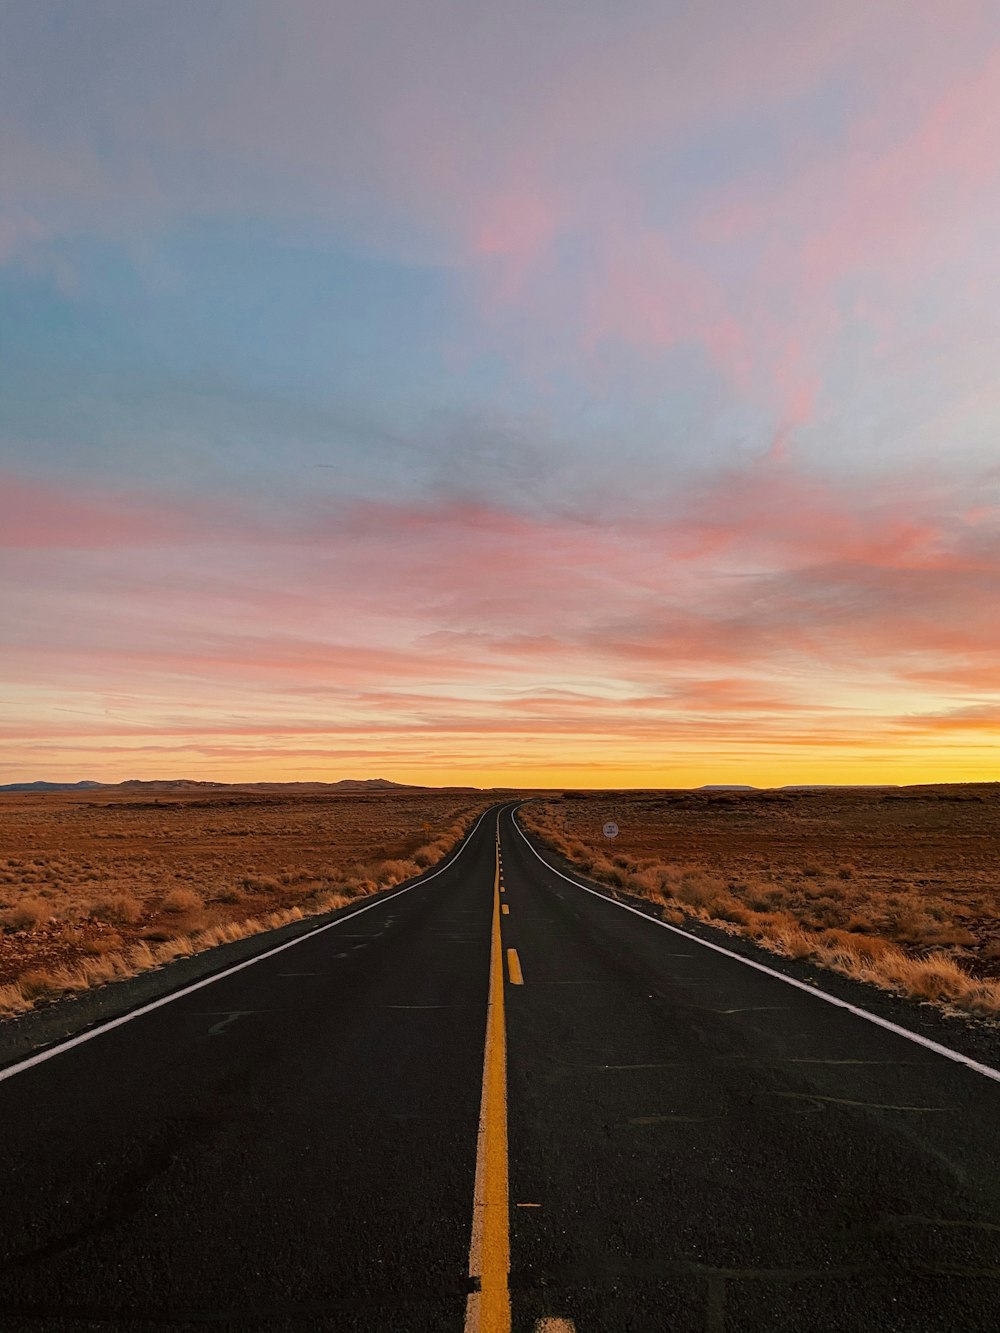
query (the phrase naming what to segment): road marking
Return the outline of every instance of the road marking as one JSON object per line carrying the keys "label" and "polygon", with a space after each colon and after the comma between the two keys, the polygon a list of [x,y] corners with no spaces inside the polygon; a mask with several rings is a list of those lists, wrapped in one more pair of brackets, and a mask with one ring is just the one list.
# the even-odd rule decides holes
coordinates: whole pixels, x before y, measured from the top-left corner
{"label": "road marking", "polygon": [[509,1287],[510,1265],[505,1018],[499,890],[499,857],[495,875],[490,961],[490,969],[481,1107],[479,1123],[469,1270],[470,1277],[479,1279],[479,1290],[468,1295],[464,1333],[511,1333],[511,1309]]}
{"label": "road marking", "polygon": [[509,915],[509,906],[506,904],[502,904],[501,911],[503,915]]}
{"label": "road marking", "polygon": [[[222,1036],[240,1018],[262,1012],[271,1012],[259,1010],[241,1011],[221,1011],[223,1016],[208,1029],[208,1036]],[[217,1016],[214,1012],[199,1016]]]}
{"label": "road marking", "polygon": [[537,1321],[533,1333],[575,1333],[575,1324],[573,1320],[561,1318],[544,1318]]}
{"label": "road marking", "polygon": [[550,872],[573,886],[637,916],[645,921],[766,975],[916,1044],[1000,1084],[1000,1070],[983,1064],[963,1054],[848,1002],[807,983],[800,981],[762,963],[743,956],[723,946],[701,938],[679,927],[650,916],[646,913],[579,882],[550,865],[533,846],[518,824],[513,810],[511,814],[512,823],[532,853]]}
{"label": "road marking", "polygon": [[345,916],[319,926],[297,937],[128,1012],[0,1070],[0,1082],[41,1064],[58,1055],[92,1040],[131,1021],[226,978],[349,921],[366,912],[382,906],[443,873],[451,867],[469,844],[488,811],[482,813],[453,856],[443,865],[413,883],[363,906]]}
{"label": "road marking", "polygon": [[523,976],[517,952],[515,948],[507,948],[507,957],[510,983],[519,985],[523,984]]}

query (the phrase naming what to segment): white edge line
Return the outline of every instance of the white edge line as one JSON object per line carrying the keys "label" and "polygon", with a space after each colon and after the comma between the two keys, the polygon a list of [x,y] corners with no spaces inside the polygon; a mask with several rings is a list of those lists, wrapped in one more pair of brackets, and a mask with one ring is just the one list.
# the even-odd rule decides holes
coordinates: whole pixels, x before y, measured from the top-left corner
{"label": "white edge line", "polygon": [[668,930],[686,939],[756,970],[910,1041],[971,1070],[995,1082],[1000,1083],[1000,1070],[985,1065],[963,1054],[850,1003],[807,983],[800,981],[762,963],[745,957],[718,944],[705,940],[690,932],[659,919],[579,882],[550,865],[534,847],[518,824],[515,809],[511,814],[513,825],[531,851],[549,871],[574,886],[615,906],[632,913],[651,924]]}
{"label": "white edge line", "polygon": [[445,864],[401,889],[316,928],[232,966],[177,990],[57,1044],[23,1060],[0,1069],[0,1083],[107,1032],[245,969],[355,918],[362,913],[389,902],[414,888],[421,886],[453,866],[471,840],[483,819],[491,811],[487,808],[465,836],[457,851]]}

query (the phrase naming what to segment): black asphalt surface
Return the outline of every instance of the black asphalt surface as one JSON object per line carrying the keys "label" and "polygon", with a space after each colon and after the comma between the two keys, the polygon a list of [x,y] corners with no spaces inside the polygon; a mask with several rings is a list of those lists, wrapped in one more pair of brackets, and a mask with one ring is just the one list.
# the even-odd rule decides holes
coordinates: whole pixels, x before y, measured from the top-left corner
{"label": "black asphalt surface", "polygon": [[[506,986],[512,1299],[516,1333],[532,1333],[540,1319],[572,1319],[577,1333],[743,1333],[747,1330],[992,1330],[1000,1328],[1000,1084],[568,884],[540,864],[513,826],[509,806],[500,815],[505,889],[504,946],[517,948],[525,984]],[[450,869],[344,922],[0,1083],[0,1332],[118,1329],[333,1330],[362,1333],[463,1329],[489,969],[496,815],[488,815]]]}

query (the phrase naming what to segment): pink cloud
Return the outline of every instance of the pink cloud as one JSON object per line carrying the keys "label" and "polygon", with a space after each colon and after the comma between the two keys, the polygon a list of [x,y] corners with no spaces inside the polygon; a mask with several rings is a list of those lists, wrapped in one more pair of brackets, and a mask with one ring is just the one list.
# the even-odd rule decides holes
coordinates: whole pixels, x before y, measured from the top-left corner
{"label": "pink cloud", "polygon": [[165,512],[159,504],[149,498],[130,499],[121,495],[90,493],[64,485],[22,478],[8,473],[0,475],[0,545],[8,548],[47,549],[70,548],[105,549],[181,538],[185,524],[176,513]]}

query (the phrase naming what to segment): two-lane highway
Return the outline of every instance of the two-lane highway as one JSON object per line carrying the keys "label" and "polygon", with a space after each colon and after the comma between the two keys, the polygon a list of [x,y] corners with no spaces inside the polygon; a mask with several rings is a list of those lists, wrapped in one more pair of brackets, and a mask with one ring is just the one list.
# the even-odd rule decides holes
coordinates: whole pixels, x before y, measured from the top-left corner
{"label": "two-lane highway", "polygon": [[447,868],[260,959],[224,974],[0,1081],[3,1156],[0,1165],[0,1330],[64,1333],[113,1328],[508,1333],[738,1333],[748,1330],[987,1330],[1000,1326],[1000,1170],[996,1161],[1000,1083],[568,882],[538,859],[505,808],[488,813]]}

